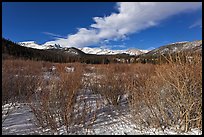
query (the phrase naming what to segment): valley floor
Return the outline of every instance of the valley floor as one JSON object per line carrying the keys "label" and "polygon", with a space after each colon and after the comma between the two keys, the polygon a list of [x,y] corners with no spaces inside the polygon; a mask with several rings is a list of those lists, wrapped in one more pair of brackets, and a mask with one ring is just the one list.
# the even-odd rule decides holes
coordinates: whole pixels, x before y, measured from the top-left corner
{"label": "valley floor", "polygon": [[[202,135],[202,123],[199,129],[195,129],[196,126],[189,128],[188,132],[178,132],[182,130],[174,129],[178,125],[170,124],[176,126],[172,127],[165,122],[170,119],[180,121],[175,118],[178,111],[171,111],[171,107],[177,106],[176,101],[181,101],[177,98],[170,102],[173,106],[162,107],[163,103],[169,103],[170,96],[173,90],[166,90],[167,95],[163,93],[166,84],[161,88],[161,79],[151,74],[155,66],[139,64],[130,66],[128,65],[101,65],[79,66],[82,64],[55,64],[55,66],[51,64],[37,64],[38,62],[13,61],[9,62],[4,61],[4,81],[3,86],[4,92],[4,96],[2,96],[5,101],[2,107],[2,135],[49,135],[53,134],[60,135],[74,134],[109,135],[180,135]],[[158,127],[154,117],[150,111],[153,111],[158,114],[157,120],[166,120],[162,123],[167,127],[153,128],[150,127]],[[190,99],[196,99],[192,106],[201,100],[200,95],[197,91],[203,92],[195,89],[195,92]],[[15,104],[8,104],[9,101],[6,93],[11,91]],[[143,88],[143,83],[147,81],[146,78],[150,75],[152,75],[149,86]],[[160,69],[165,72],[169,65],[167,65]],[[202,115],[202,111],[197,109],[197,104],[193,107]],[[29,94],[29,100],[24,98],[24,94]],[[40,121],[42,126],[47,125],[43,128],[36,124]],[[138,94],[129,95],[131,90]],[[160,103],[158,109],[154,107]],[[164,108],[163,112],[157,110]],[[151,84],[156,85],[153,89]],[[136,104],[131,105],[131,101]],[[159,103],[154,106],[154,102]],[[139,120],[137,115],[141,115]],[[184,100],[185,105],[188,102]],[[54,120],[53,124],[49,122]],[[12,93],[20,93],[15,95]],[[166,115],[162,115],[165,111]],[[54,129],[51,125],[55,125]],[[178,70],[177,65],[175,70]],[[154,94],[159,95],[154,97]],[[152,88],[151,92],[148,91]],[[26,66],[24,69],[22,66]],[[141,125],[136,123],[142,123]],[[8,71],[10,69],[13,71]],[[146,123],[151,123],[146,125]]]}

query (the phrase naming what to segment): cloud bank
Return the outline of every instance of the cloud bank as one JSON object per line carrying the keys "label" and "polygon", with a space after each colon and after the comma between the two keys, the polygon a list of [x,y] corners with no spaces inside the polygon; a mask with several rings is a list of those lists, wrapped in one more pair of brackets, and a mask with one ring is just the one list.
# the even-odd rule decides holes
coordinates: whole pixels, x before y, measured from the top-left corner
{"label": "cloud bank", "polygon": [[133,2],[118,2],[117,5],[118,13],[112,13],[111,15],[104,17],[92,17],[95,23],[90,25],[88,28],[79,28],[77,34],[68,35],[67,38],[58,38],[54,41],[45,42],[48,44],[59,44],[64,47],[76,47],[80,48],[96,44],[102,41],[117,40],[126,38],[128,34],[129,35],[157,25],[163,20],[171,16],[181,13],[186,12],[190,12],[199,8],[203,6],[201,2]]}

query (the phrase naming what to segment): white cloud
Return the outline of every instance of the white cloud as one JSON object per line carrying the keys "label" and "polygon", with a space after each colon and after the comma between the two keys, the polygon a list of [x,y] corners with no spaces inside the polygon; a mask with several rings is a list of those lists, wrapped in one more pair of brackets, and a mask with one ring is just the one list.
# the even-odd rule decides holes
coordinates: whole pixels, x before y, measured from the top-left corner
{"label": "white cloud", "polygon": [[100,48],[105,49],[119,48],[123,48],[127,47],[123,44],[113,45],[104,45],[106,44],[102,45],[101,44]]}
{"label": "white cloud", "polygon": [[65,38],[65,37],[61,35],[48,32],[42,32],[43,34],[50,35],[50,36],[59,38],[62,37],[60,38]]}
{"label": "white cloud", "polygon": [[189,26],[189,29],[197,27],[201,27],[202,29],[202,19],[197,19],[199,20],[196,20],[193,24]]}
{"label": "white cloud", "polygon": [[202,6],[202,2],[133,2],[121,2],[117,4],[118,13],[113,13],[109,16],[103,17],[95,17],[92,19],[96,22],[90,25],[88,29],[86,28],[80,28],[77,33],[72,35],[68,35],[67,38],[61,38],[54,41],[50,41],[49,43],[56,43],[61,45],[65,47],[83,47],[88,46],[99,43],[102,41],[116,40],[121,39],[125,39],[127,35],[138,32],[140,31],[159,24],[161,20],[180,13],[185,12],[190,12],[199,8]]}

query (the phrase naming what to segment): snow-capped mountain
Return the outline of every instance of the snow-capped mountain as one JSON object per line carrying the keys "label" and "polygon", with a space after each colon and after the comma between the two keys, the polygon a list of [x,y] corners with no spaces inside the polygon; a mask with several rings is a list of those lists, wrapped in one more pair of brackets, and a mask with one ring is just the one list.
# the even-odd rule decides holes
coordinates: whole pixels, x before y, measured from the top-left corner
{"label": "snow-capped mountain", "polygon": [[78,48],[85,53],[90,54],[105,55],[110,55],[121,54],[126,53],[124,54],[135,55],[139,55],[145,53],[149,52],[147,51],[149,50],[140,50],[136,49],[120,50],[112,50],[108,49],[96,48],[85,47],[83,48]]}
{"label": "snow-capped mountain", "polygon": [[[178,42],[173,43],[154,49],[150,51],[150,50],[129,49],[127,50],[114,50],[99,48],[93,48],[87,47],[79,48],[77,49],[87,54],[106,55],[126,54],[131,55],[140,55],[145,53],[151,55],[164,54],[169,53],[178,52],[186,50],[190,50],[192,49],[197,51],[198,50],[202,50],[202,40],[199,40],[190,42],[186,41]],[[69,48],[65,47],[61,47],[60,45],[55,44],[47,43],[40,45],[38,44],[34,41],[28,41],[26,42],[21,42],[19,43],[21,46],[38,49],[61,49],[66,51],[67,53]]]}
{"label": "snow-capped mountain", "polygon": [[21,44],[19,45],[30,48],[41,49],[45,49],[47,48],[42,45],[37,44],[35,41],[28,41],[26,42],[20,42],[17,44]]}
{"label": "snow-capped mountain", "polygon": [[[148,51],[148,50],[131,49],[125,50],[114,50],[98,48],[82,47],[84,48],[77,48],[87,54],[105,55],[110,55],[121,54],[126,53],[124,54],[135,55],[139,55],[145,53],[149,52]],[[62,48],[60,45],[47,43],[40,45],[38,44],[34,41],[29,41],[27,42],[19,42],[20,45],[25,47],[39,49],[65,49],[67,48]]]}
{"label": "snow-capped mountain", "polygon": [[46,44],[46,43],[41,45],[36,43],[35,41],[29,41],[25,42],[20,42],[17,44],[21,44],[19,45],[30,48],[39,49],[61,49],[62,47],[60,45],[56,44]]}

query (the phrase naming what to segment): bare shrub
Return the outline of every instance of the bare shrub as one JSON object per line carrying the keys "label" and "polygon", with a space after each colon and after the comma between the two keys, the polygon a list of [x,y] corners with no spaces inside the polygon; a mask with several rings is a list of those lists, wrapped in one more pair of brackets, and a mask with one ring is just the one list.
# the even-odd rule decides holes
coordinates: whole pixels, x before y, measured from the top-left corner
{"label": "bare shrub", "polygon": [[202,93],[202,64],[201,56],[197,55],[193,56],[191,54],[191,60],[188,60],[189,55],[182,54],[182,56],[177,55],[174,60],[170,57],[167,64],[163,64],[156,66],[156,75],[153,75],[146,80],[144,86],[143,91],[137,94],[139,92],[134,91],[134,97],[138,97],[131,100],[132,104],[131,105],[134,113],[135,121],[140,122],[140,124],[146,125],[148,127],[159,127],[164,130],[165,128],[169,128],[173,127],[179,129],[176,131],[182,131],[186,132],[193,128],[198,128],[202,129]]}
{"label": "bare shrub", "polygon": [[14,101],[25,101],[30,94],[35,90],[37,82],[41,73],[41,67],[40,62],[31,61],[17,60],[5,60],[4,62],[3,60],[2,73],[2,104],[5,104],[7,100]]}
{"label": "bare shrub", "polygon": [[3,60],[2,67],[2,123],[5,121],[16,107],[17,102],[27,102],[28,97],[37,89],[37,85],[39,78],[40,72],[41,67],[40,62],[28,61],[17,59],[19,60],[10,59],[12,60]]}
{"label": "bare shrub", "polygon": [[132,64],[131,69],[127,74],[126,79],[127,77],[126,87],[126,91],[129,96],[128,100],[130,109],[129,107],[129,109],[131,114],[132,114],[133,118],[132,120],[138,125],[148,125],[150,124],[146,121],[144,121],[144,117],[141,116],[144,116],[149,119],[147,114],[145,100],[152,100],[151,97],[151,95],[144,95],[148,93],[146,91],[145,93],[146,87],[146,81],[151,77],[155,75],[155,65],[151,64],[142,64],[138,63],[138,64],[133,65]]}
{"label": "bare shrub", "polygon": [[119,102],[118,103],[120,96],[122,96],[124,93],[125,88],[124,90],[123,79],[124,81],[123,77],[120,76],[113,72],[114,71],[108,70],[110,71],[107,71],[105,76],[101,78],[100,84],[99,86],[100,94],[106,98],[109,104],[116,106],[117,106]]}
{"label": "bare shrub", "polygon": [[59,79],[55,79],[54,77],[50,80],[46,81],[42,79],[39,86],[40,88],[31,99],[32,100],[31,105],[31,107],[36,117],[37,121],[37,125],[43,128],[44,129],[49,129],[52,134],[59,134],[60,127],[61,128],[63,128],[64,132],[68,134],[70,132],[70,128],[71,126],[74,122],[75,118],[74,114],[75,110],[74,106],[76,102],[77,93],[80,87],[82,73],[82,69],[80,65],[78,65],[79,69],[78,67],[73,73],[68,73],[64,71],[63,67],[65,67],[65,63],[60,66],[60,64],[56,64],[59,76]]}
{"label": "bare shrub", "polygon": [[97,70],[101,70],[96,74],[102,74],[101,76],[97,78],[92,82],[90,87],[95,93],[100,94],[107,99],[108,103],[117,107],[120,103],[121,98],[126,94],[130,97],[135,96],[132,94],[134,94],[133,90],[138,92],[141,91],[141,88],[144,88],[144,84],[146,80],[154,71],[154,66],[151,64],[145,64],[147,65],[139,64],[131,64],[133,65],[127,64],[107,64],[109,65],[98,66]]}
{"label": "bare shrub", "polygon": [[[124,77],[121,77],[119,72],[123,72],[120,70],[124,68],[118,65],[112,64],[107,64],[109,65],[97,66],[97,71],[96,75],[99,77],[97,77],[89,84],[91,84],[90,88],[93,89],[91,90],[97,94],[100,94],[107,99],[108,104],[116,106],[118,105],[118,101],[121,95],[123,95],[124,91],[124,86],[122,85],[123,83]],[[117,72],[114,71],[117,70]]]}

